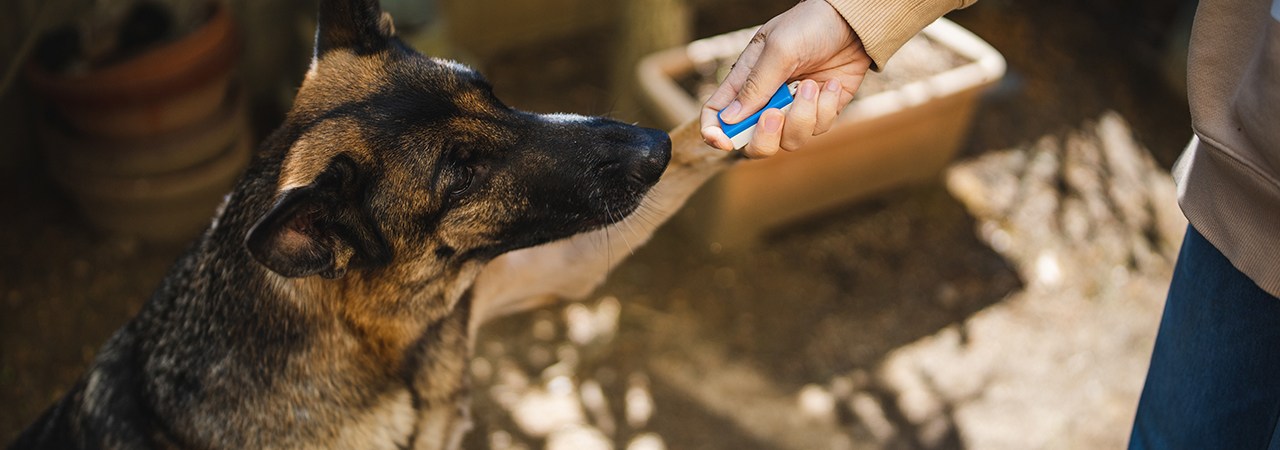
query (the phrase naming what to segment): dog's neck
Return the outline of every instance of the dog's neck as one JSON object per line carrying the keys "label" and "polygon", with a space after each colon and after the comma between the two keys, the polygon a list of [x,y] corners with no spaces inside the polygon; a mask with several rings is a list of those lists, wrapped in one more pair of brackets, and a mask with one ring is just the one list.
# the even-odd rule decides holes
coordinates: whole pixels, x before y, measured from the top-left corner
{"label": "dog's neck", "polygon": [[[286,278],[262,268],[262,275],[276,292],[274,296],[314,319],[316,323],[327,323],[350,332],[365,344],[377,359],[390,368],[400,366],[403,359],[426,329],[450,316],[469,289],[483,266],[482,262],[468,262],[455,265],[433,264],[417,264],[413,267],[391,267],[368,271],[351,271],[338,278],[328,279],[318,276],[299,278]],[[393,283],[386,280],[399,280]]]}

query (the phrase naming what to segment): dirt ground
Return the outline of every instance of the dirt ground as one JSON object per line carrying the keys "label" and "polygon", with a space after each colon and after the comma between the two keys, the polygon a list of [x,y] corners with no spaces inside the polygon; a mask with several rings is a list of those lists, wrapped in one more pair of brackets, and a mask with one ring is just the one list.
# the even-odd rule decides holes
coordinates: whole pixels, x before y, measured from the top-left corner
{"label": "dirt ground", "polygon": [[[1162,84],[1154,66],[1169,8],[1086,2],[1070,5],[989,0],[950,16],[1000,49],[1009,61],[1010,76],[985,99],[961,158],[937,184],[904,188],[779,232],[752,250],[727,250],[712,242],[694,241],[680,227],[667,227],[631,257],[591,300],[500,320],[483,330],[473,371],[476,425],[466,448],[1077,448],[1118,447],[1125,442],[1181,228],[1165,171],[1190,136],[1186,101]],[[0,236],[0,405],[0,441],[7,441],[74,382],[101,343],[144,301],[182,246],[158,246],[98,235],[86,226],[32,158],[26,166],[0,177],[0,209],[6,216]],[[602,62],[609,48],[597,33],[502,56],[482,68],[507,102],[529,110],[632,114],[612,110]],[[711,20],[700,14],[695,29],[703,36],[747,26],[758,17]]]}

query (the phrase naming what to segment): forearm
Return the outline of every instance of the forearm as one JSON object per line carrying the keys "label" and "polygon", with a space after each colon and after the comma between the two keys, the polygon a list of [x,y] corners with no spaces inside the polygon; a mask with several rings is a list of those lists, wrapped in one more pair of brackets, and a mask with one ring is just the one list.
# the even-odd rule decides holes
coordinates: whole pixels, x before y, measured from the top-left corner
{"label": "forearm", "polygon": [[825,0],[830,4],[845,18],[861,41],[867,53],[873,61],[872,69],[879,71],[901,46],[935,20],[950,12],[973,4],[977,0]]}

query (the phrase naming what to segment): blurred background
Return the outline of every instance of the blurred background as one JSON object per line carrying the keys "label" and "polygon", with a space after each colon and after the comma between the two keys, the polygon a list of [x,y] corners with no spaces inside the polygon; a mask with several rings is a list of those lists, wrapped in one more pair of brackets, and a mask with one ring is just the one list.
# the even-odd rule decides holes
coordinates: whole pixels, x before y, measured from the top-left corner
{"label": "blurred background", "polygon": [[[741,165],[717,178],[587,300],[499,320],[483,329],[472,368],[475,426],[465,448],[516,449],[1117,448],[1126,441],[1183,227],[1168,169],[1191,135],[1185,92],[1185,50],[1195,1],[1022,2],[983,0],[933,26],[870,77],[837,129],[801,152]],[[0,440],[7,442],[74,383],[105,339],[141,306],[187,241],[198,233],[260,139],[280,123],[310,59],[315,3],[309,0],[9,0],[0,6],[0,217]],[[457,59],[482,71],[505,102],[525,110],[605,115],[667,129],[685,120],[750,35],[732,32],[761,24],[793,4],[785,0],[382,0],[403,39],[426,53]]]}

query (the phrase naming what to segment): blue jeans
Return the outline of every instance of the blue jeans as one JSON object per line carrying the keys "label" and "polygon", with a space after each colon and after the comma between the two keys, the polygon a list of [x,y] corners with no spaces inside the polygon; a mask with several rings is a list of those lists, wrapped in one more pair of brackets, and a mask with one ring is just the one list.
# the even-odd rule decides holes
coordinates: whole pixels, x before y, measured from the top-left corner
{"label": "blue jeans", "polygon": [[1131,449],[1280,449],[1280,430],[1276,426],[1280,413],[1280,300],[1268,294],[1237,269],[1211,244],[1192,227],[1188,228],[1176,266],[1129,443]]}

